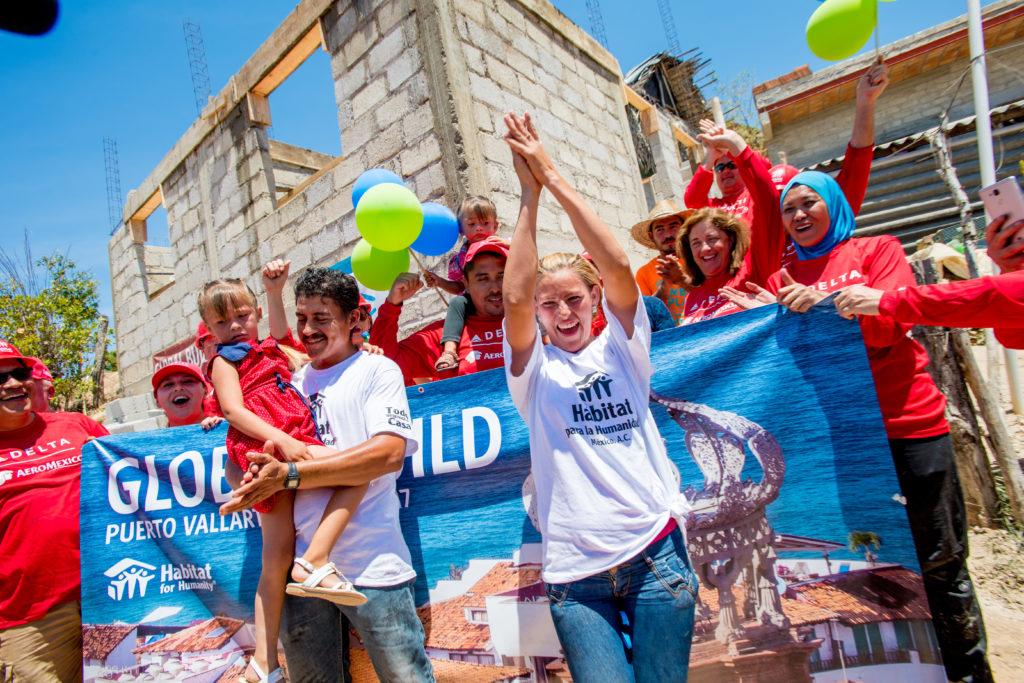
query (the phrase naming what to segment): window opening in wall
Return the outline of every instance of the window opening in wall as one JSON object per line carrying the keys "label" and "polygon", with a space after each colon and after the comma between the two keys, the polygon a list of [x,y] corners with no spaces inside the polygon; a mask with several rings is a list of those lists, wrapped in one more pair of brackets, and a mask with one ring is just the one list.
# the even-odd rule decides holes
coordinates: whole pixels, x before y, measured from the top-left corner
{"label": "window opening in wall", "polygon": [[153,212],[146,220],[146,227],[147,237],[145,243],[148,245],[162,247],[170,247],[169,224],[167,212],[162,204],[155,208]]}
{"label": "window opening in wall", "polygon": [[297,195],[341,159],[341,143],[329,54],[322,48],[322,33],[318,22],[277,63],[247,95],[250,120],[266,127],[278,207]]}
{"label": "window opening in wall", "polygon": [[170,245],[168,217],[164,207],[162,190],[158,187],[132,215],[128,222],[133,242],[141,248],[139,254],[145,280],[145,289],[148,297],[152,299],[165,290],[174,282],[175,254]]}

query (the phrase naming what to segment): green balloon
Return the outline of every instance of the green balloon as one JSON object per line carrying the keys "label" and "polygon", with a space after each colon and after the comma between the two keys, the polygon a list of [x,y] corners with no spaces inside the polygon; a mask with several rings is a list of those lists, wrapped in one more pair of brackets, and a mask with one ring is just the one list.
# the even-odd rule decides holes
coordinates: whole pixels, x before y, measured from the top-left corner
{"label": "green balloon", "polygon": [[361,239],[352,251],[351,264],[353,274],[359,282],[369,289],[379,291],[385,291],[389,289],[398,275],[409,270],[410,259],[408,250],[404,249],[400,251],[386,251],[373,247],[367,240]]}
{"label": "green balloon", "polygon": [[813,53],[823,59],[833,61],[843,60],[853,55],[866,44],[875,28],[877,21],[877,0],[825,0],[814,12],[807,23],[806,32],[807,43]]}
{"label": "green balloon", "polygon": [[364,239],[379,250],[397,252],[405,249],[413,243],[421,232],[423,223],[423,212],[420,202],[412,191],[405,187],[394,183],[382,183],[371,187],[361,196],[355,211],[356,226]]}

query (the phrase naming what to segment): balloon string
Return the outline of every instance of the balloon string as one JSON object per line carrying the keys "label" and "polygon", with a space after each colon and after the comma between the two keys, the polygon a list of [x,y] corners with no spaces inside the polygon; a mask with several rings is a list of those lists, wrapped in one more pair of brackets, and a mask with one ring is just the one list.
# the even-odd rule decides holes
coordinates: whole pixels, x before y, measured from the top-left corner
{"label": "balloon string", "polygon": [[876,23],[874,29],[874,38],[876,57],[876,62],[880,56],[880,34],[879,23],[878,0],[876,0],[875,5],[876,19]]}
{"label": "balloon string", "polygon": [[[409,252],[415,262],[419,268],[421,272],[426,272],[427,270],[413,250],[410,249]],[[438,295],[444,306],[447,308],[448,304],[447,300],[441,292],[440,288],[435,286],[431,288],[434,289]]]}

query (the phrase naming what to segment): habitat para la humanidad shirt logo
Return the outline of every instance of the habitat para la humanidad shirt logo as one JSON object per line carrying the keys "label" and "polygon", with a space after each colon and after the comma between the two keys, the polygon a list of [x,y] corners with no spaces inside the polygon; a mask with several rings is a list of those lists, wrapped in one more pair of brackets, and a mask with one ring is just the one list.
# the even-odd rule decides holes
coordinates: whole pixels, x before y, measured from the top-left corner
{"label": "habitat para la humanidad shirt logo", "polygon": [[[117,601],[145,597],[150,583],[157,577],[158,568],[151,564],[129,558],[124,558],[106,570],[103,574],[110,579],[107,591],[108,598]],[[201,566],[190,563],[180,564],[165,563],[159,566],[159,592],[163,594],[179,591],[194,590],[212,591],[216,582],[212,579],[211,564]]]}

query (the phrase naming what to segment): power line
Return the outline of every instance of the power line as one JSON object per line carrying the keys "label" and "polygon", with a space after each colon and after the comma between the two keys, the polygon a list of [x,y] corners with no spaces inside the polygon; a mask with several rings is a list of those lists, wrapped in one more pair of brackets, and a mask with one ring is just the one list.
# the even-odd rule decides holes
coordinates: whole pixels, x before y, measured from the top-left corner
{"label": "power line", "polygon": [[599,0],[587,0],[586,3],[588,20],[590,25],[591,33],[607,50],[608,46],[608,41],[603,20],[603,17],[600,5]]}
{"label": "power line", "polygon": [[123,211],[123,204],[119,170],[119,161],[116,140],[104,136],[103,141],[108,217],[112,235],[122,223]]}
{"label": "power line", "polygon": [[658,6],[666,37],[669,54],[677,56],[680,52],[680,46],[673,15],[670,6],[669,0],[658,0]]}
{"label": "power line", "polygon": [[200,26],[187,20],[183,24],[187,55],[191,74],[197,115],[201,114],[210,96],[211,92],[205,49]]}

